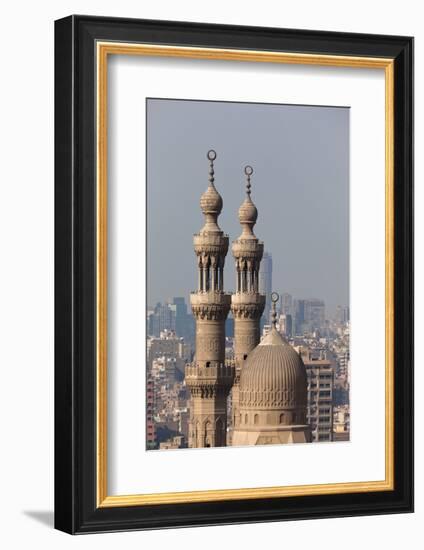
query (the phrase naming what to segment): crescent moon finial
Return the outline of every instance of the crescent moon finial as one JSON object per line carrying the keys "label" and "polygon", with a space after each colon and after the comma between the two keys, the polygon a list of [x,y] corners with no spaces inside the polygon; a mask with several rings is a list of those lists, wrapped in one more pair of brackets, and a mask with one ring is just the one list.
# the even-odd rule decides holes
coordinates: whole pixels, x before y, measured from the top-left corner
{"label": "crescent moon finial", "polygon": [[250,165],[246,165],[244,169],[244,172],[247,177],[246,190],[247,195],[250,199],[251,191],[251,184],[250,180],[251,176],[253,173],[253,169]]}
{"label": "crescent moon finial", "polygon": [[217,155],[215,150],[212,149],[207,152],[207,157],[210,162],[209,169],[209,185],[213,187],[214,187],[214,160],[216,159]]}

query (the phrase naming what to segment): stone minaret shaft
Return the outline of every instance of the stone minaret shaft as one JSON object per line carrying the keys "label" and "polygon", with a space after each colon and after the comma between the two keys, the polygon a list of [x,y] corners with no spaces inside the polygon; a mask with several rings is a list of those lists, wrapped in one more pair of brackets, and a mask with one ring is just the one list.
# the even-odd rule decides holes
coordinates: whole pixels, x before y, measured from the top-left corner
{"label": "stone minaret shaft", "polygon": [[236,265],[236,291],[232,298],[231,310],[234,318],[234,348],[236,371],[234,385],[232,391],[232,419],[233,429],[236,429],[239,423],[239,387],[240,373],[244,362],[251,351],[260,343],[260,321],[265,305],[265,297],[259,293],[259,270],[263,252],[263,243],[258,240],[253,231],[257,218],[257,210],[251,199],[251,186],[250,179],[254,169],[247,165],[244,170],[247,177],[246,197],[239,210],[239,220],[242,227],[242,235],[232,243],[232,251]]}
{"label": "stone minaret shaft", "polygon": [[191,294],[191,305],[196,324],[196,347],[194,362],[186,367],[185,380],[191,394],[190,412],[189,447],[213,447],[226,445],[227,419],[227,397],[234,380],[234,367],[225,363],[225,322],[231,305],[231,295],[224,293],[224,264],[229,245],[228,236],[223,233],[216,222],[224,204],[214,185],[214,169],[213,162],[216,157],[215,151],[208,151],[208,158],[210,162],[208,190],[201,196],[200,205],[205,218],[205,225],[198,234],[194,235],[194,248],[197,259],[198,271],[198,291]]}

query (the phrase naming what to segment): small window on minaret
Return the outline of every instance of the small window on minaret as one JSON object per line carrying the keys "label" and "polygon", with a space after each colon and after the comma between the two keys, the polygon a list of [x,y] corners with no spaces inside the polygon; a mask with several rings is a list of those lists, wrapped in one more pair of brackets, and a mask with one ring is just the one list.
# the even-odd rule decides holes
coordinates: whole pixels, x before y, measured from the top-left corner
{"label": "small window on minaret", "polygon": [[210,366],[210,361],[207,361],[206,364],[206,368],[209,368]]}

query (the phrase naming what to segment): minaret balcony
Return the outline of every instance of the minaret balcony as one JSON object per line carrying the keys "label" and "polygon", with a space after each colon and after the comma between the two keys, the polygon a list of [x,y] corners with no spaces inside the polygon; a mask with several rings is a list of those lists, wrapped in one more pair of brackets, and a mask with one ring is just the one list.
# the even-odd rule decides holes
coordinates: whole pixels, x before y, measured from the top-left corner
{"label": "minaret balcony", "polygon": [[194,363],[185,366],[185,381],[188,386],[195,385],[200,382],[203,384],[214,384],[219,383],[226,386],[231,386],[233,382],[235,374],[235,367],[233,363],[225,364],[215,364],[208,366],[198,365]]}
{"label": "minaret balcony", "polygon": [[252,259],[258,260],[262,259],[264,247],[263,242],[259,241],[255,238],[256,239],[238,239],[232,243],[232,253],[235,259],[242,258],[247,260]]}
{"label": "minaret balcony", "polygon": [[247,305],[253,305],[264,306],[266,301],[266,296],[262,295],[255,291],[247,291],[245,292],[237,292],[231,295],[231,301],[233,307],[238,305],[242,306]]}
{"label": "minaret balcony", "polygon": [[195,234],[193,237],[194,249],[197,255],[203,254],[208,255],[226,255],[229,245],[229,239],[228,235],[212,233],[203,233],[199,234]]}
{"label": "minaret balcony", "polygon": [[230,306],[231,302],[231,294],[220,291],[216,291],[210,290],[208,291],[200,291],[192,292],[190,296],[190,302],[192,306],[202,306],[215,305]]}

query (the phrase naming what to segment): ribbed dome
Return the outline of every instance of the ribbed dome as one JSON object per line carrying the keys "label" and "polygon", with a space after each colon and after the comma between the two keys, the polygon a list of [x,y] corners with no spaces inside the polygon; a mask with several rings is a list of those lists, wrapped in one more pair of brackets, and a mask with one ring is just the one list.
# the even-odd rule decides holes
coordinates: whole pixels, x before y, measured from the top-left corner
{"label": "ribbed dome", "polygon": [[203,214],[209,214],[218,215],[221,213],[223,205],[223,201],[221,196],[216,189],[212,182],[206,191],[201,195],[200,204]]}
{"label": "ribbed dome", "polygon": [[274,327],[257,347],[250,353],[241,371],[240,384],[240,407],[245,408],[256,407],[270,409],[303,408],[306,403],[306,391],[307,387],[306,370],[301,358],[296,352],[281,336]]}
{"label": "ribbed dome", "polygon": [[255,225],[258,216],[258,212],[256,207],[248,195],[240,207],[238,212],[239,220],[241,224]]}

